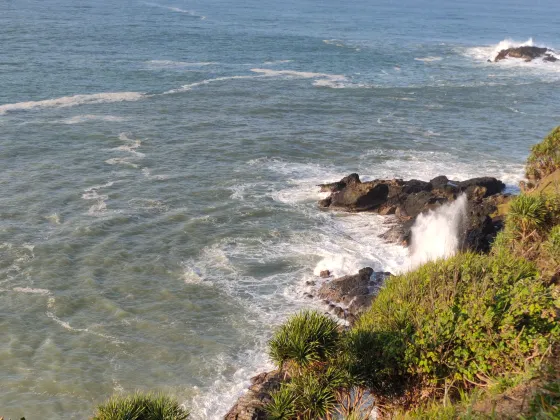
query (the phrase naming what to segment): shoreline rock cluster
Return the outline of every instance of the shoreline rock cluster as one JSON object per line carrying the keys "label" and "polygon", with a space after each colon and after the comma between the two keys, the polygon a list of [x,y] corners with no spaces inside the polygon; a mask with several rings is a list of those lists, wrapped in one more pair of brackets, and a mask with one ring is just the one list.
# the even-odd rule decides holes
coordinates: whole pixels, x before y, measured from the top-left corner
{"label": "shoreline rock cluster", "polygon": [[[362,182],[358,174],[353,173],[336,182],[319,185],[321,192],[330,193],[328,197],[319,201],[319,206],[325,209],[352,212],[370,212],[391,217],[392,227],[381,236],[386,240],[408,246],[412,236],[411,229],[418,215],[438,208],[457,199],[463,193],[467,198],[467,218],[461,233],[461,248],[487,252],[495,236],[502,227],[501,217],[497,213],[498,206],[508,200],[508,195],[501,194],[506,185],[498,179],[489,177],[475,178],[463,181],[453,181],[444,176],[439,176],[429,181],[393,179]],[[319,298],[335,316],[352,324],[356,321],[361,314],[370,307],[373,300],[391,273],[374,271],[371,267],[364,267],[357,274],[334,278],[328,270],[324,270],[316,281],[307,282],[311,290],[306,296],[314,299]],[[279,371],[263,372],[252,379],[252,384],[247,392],[241,397],[224,418],[226,420],[259,420],[267,418],[263,408],[270,400],[270,393],[279,388],[285,374]]]}
{"label": "shoreline rock cluster", "polygon": [[468,203],[467,208],[467,220],[460,233],[461,244],[460,248],[486,252],[497,232],[501,229],[502,221],[500,217],[492,217],[499,205],[508,200],[508,195],[502,194],[505,184],[494,177],[482,177],[461,181],[450,180],[445,176],[441,175],[429,181],[393,179],[362,182],[357,174],[353,173],[337,182],[319,185],[321,192],[331,193],[328,197],[319,201],[319,206],[327,209],[354,212],[373,212],[381,215],[392,216],[393,227],[382,235],[385,240],[407,246],[411,243],[411,229],[418,215],[456,200],[462,194],[466,194]]}

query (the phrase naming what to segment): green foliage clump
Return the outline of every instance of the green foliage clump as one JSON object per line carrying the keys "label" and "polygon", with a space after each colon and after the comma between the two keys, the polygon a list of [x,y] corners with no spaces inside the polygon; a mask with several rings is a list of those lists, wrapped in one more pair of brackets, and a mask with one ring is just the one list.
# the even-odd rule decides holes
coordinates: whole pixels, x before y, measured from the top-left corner
{"label": "green foliage clump", "polygon": [[149,394],[136,393],[128,396],[115,396],[111,398],[105,403],[98,406],[95,414],[91,420],[186,420],[190,414],[173,399],[165,395],[148,393]]}
{"label": "green foliage clump", "polygon": [[507,217],[507,222],[510,226],[512,231],[519,236],[519,240],[525,240],[529,235],[539,231],[546,225],[548,213],[546,203],[546,199],[541,195],[535,196],[522,194],[512,200]]}
{"label": "green foliage clump", "polygon": [[498,377],[508,372],[523,370],[531,360],[537,360],[546,353],[551,343],[560,336],[560,331],[550,292],[538,275],[535,266],[525,260],[503,255],[499,257],[465,253],[447,260],[428,263],[414,271],[389,279],[370,309],[359,321],[350,334],[355,342],[363,344],[350,346],[353,352],[350,362],[350,370],[361,378],[378,393],[399,391],[391,383],[398,383],[405,389],[412,387],[422,388],[424,395],[435,395],[444,388],[467,389],[476,385],[485,385],[491,377]]}
{"label": "green foliage clump", "polygon": [[531,181],[538,181],[550,174],[560,167],[560,126],[551,131],[542,142],[537,144],[532,147],[530,155],[527,162],[526,173],[527,178]]}
{"label": "green foliage clump", "polygon": [[291,318],[277,330],[269,344],[269,353],[272,360],[281,368],[287,363],[293,368],[301,370],[307,368],[316,363],[324,362],[336,353],[340,336],[338,323],[331,318],[315,311],[304,311]]}
{"label": "green foliage clump", "polygon": [[543,276],[549,279],[560,270],[560,228],[556,227],[560,224],[560,195],[555,194],[541,195],[530,195],[522,194],[511,201],[510,210],[506,217],[505,229],[497,235],[493,245],[492,252],[496,257],[506,258],[509,253],[533,261]]}
{"label": "green foliage clump", "polygon": [[284,383],[278,391],[272,394],[272,401],[267,407],[268,418],[272,420],[283,420],[294,419],[309,420],[329,418],[335,411],[339,411],[340,396],[348,386],[348,378],[345,373],[334,366],[329,366],[328,368],[319,370],[306,370],[299,374],[294,376],[289,383]]}

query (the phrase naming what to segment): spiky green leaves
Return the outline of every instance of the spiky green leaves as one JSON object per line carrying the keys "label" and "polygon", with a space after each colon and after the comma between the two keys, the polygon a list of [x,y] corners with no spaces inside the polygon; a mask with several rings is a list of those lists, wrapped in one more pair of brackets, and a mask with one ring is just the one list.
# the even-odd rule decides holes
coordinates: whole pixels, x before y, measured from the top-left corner
{"label": "spiky green leaves", "polygon": [[541,229],[546,223],[548,213],[546,199],[541,196],[533,196],[523,194],[512,200],[507,218],[508,223],[513,232],[519,234],[521,239],[525,239],[529,235]]}
{"label": "spiky green leaves", "polygon": [[297,369],[306,368],[317,362],[325,361],[333,356],[336,352],[340,336],[338,323],[331,318],[316,311],[304,311],[293,316],[277,330],[269,344],[269,353],[271,358],[279,367],[283,367],[286,362],[290,363]]}
{"label": "spiky green leaves", "polygon": [[294,376],[291,382],[283,384],[280,390],[272,394],[272,401],[266,408],[270,420],[283,420],[294,419],[311,420],[328,418],[335,412],[337,404],[337,396],[340,390],[348,386],[346,374],[334,367],[330,367],[325,370],[317,371],[306,371],[299,375]]}
{"label": "spiky green leaves", "polygon": [[137,393],[127,396],[115,396],[111,398],[105,403],[98,406],[95,414],[92,420],[186,420],[190,414],[186,410],[179,405],[177,401],[167,396],[160,394],[148,394]]}

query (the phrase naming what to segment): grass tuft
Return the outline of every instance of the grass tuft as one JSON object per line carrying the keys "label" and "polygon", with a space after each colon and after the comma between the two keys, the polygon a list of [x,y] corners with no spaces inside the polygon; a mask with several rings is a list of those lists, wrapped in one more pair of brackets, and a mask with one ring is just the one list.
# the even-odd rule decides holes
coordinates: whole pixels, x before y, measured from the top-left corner
{"label": "grass tuft", "polygon": [[114,396],[104,403],[98,406],[95,414],[91,420],[187,420],[189,413],[185,409],[181,407],[177,401],[165,395],[149,393],[148,394],[137,393],[127,396]]}

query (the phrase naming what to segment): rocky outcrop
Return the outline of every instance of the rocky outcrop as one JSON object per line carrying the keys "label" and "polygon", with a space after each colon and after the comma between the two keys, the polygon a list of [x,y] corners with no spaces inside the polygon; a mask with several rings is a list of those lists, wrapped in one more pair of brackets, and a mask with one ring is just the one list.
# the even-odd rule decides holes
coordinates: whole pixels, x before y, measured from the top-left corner
{"label": "rocky outcrop", "polygon": [[462,235],[464,239],[463,248],[479,251],[487,251],[490,243],[501,226],[500,221],[492,219],[491,214],[495,212],[497,203],[502,196],[501,191],[506,187],[500,180],[490,177],[482,177],[461,181],[453,181],[442,175],[429,181],[392,179],[362,182],[357,174],[352,174],[337,182],[320,185],[321,192],[330,192],[330,196],[319,202],[320,207],[353,212],[368,211],[384,215],[394,215],[393,225],[381,236],[388,241],[408,245],[411,240],[411,229],[417,216],[422,213],[435,209],[454,200],[462,193],[466,194],[468,199],[467,220]]}
{"label": "rocky outcrop", "polygon": [[272,371],[270,372],[264,372],[252,378],[252,384],[247,392],[239,398],[237,402],[224,417],[224,420],[265,420],[267,417],[264,408],[271,400],[270,394],[279,389],[282,382],[284,382],[284,374],[279,371]]}
{"label": "rocky outcrop", "polygon": [[496,62],[509,58],[516,58],[524,60],[525,62],[529,62],[537,58],[542,57],[543,61],[554,62],[558,60],[552,53],[553,51],[547,48],[543,48],[532,46],[522,46],[520,47],[510,48],[502,50],[497,55],[494,60]]}
{"label": "rocky outcrop", "polygon": [[340,277],[326,282],[318,289],[317,294],[323,301],[334,313],[338,317],[353,323],[357,317],[369,307],[374,297],[386,278],[392,274],[385,272],[375,272],[371,267],[367,267],[360,270],[357,274]]}

